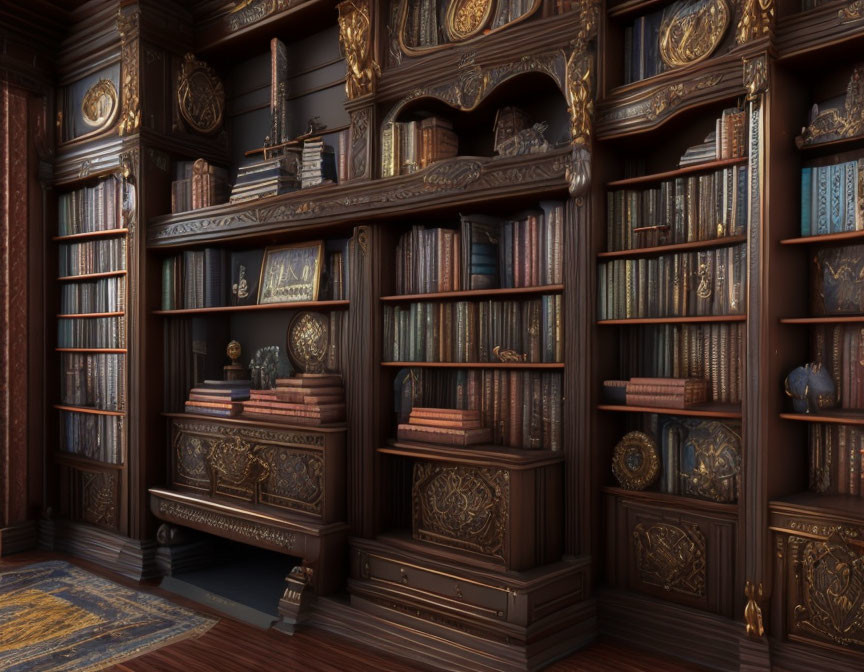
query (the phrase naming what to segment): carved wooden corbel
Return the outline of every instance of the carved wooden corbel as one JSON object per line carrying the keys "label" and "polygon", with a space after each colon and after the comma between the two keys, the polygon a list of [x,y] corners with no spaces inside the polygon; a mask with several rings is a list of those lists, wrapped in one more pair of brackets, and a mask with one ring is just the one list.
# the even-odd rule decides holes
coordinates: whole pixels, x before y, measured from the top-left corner
{"label": "carved wooden corbel", "polygon": [[121,42],[121,112],[118,131],[121,136],[133,133],[140,127],[141,119],[139,88],[139,48],[140,44],[138,31],[140,20],[140,12],[136,10],[125,14],[121,8],[117,15],[117,27]]}
{"label": "carved wooden corbel", "polygon": [[380,73],[380,68],[373,58],[372,43],[371,4],[369,0],[345,0],[337,6],[339,17],[339,40],[346,63],[346,93],[349,100],[374,93],[376,80]]}
{"label": "carved wooden corbel", "polygon": [[747,634],[751,639],[758,640],[762,638],[764,634],[764,630],[762,612],[760,605],[764,598],[763,584],[760,582],[757,587],[751,581],[747,580],[745,584],[745,594],[747,601],[744,612],[745,625]]}
{"label": "carved wooden corbel", "polygon": [[573,152],[571,162],[567,169],[570,194],[582,196],[590,184],[590,141],[593,110],[593,82],[594,54],[590,44],[596,36],[599,9],[595,0],[586,0],[581,8],[582,18],[579,31],[571,44],[572,50],[566,62],[566,85],[565,89],[570,117],[571,140]]}
{"label": "carved wooden corbel", "polygon": [[741,17],[737,25],[736,42],[740,45],[769,35],[773,29],[775,13],[775,5],[774,0],[745,0]]}
{"label": "carved wooden corbel", "polygon": [[752,101],[756,99],[767,91],[768,84],[767,57],[764,53],[751,59],[743,58],[743,82],[747,92],[747,100]]}

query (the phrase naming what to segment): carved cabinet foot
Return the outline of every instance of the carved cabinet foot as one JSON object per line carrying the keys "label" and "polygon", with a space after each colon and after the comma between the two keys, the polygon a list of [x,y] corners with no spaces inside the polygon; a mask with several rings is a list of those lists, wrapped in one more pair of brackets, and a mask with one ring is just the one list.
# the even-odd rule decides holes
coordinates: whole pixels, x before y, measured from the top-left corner
{"label": "carved cabinet foot", "polygon": [[274,627],[276,629],[287,634],[294,634],[297,628],[305,618],[307,608],[312,595],[310,583],[313,573],[313,569],[304,565],[299,565],[294,567],[286,578],[286,587],[278,606],[278,611],[282,618]]}

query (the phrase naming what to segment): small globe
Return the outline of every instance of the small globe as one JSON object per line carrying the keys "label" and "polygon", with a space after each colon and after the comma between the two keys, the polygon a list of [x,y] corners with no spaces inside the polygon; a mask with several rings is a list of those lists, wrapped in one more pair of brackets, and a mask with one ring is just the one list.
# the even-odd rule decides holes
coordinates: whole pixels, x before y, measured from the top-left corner
{"label": "small globe", "polygon": [[239,342],[233,339],[228,345],[226,349],[226,353],[233,363],[237,361],[241,355],[241,346]]}

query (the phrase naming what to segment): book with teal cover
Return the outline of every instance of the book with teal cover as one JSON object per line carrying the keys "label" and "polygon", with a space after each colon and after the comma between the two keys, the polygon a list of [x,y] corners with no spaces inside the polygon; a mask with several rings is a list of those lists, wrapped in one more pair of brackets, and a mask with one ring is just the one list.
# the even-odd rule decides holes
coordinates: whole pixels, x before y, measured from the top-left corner
{"label": "book with teal cover", "polygon": [[815,206],[815,226],[817,235],[822,235],[830,233],[829,179],[829,171],[827,167],[817,167],[815,171],[816,178],[814,188],[816,201]]}
{"label": "book with teal cover", "polygon": [[830,168],[830,233],[836,233],[843,232],[844,228],[844,208],[845,200],[843,196],[844,179],[843,178],[843,164],[832,164]]}
{"label": "book with teal cover", "polygon": [[812,205],[811,192],[812,170],[809,166],[801,169],[801,236],[811,236],[811,211]]}
{"label": "book with teal cover", "polygon": [[843,163],[844,173],[843,172],[844,183],[844,188],[843,192],[844,200],[844,231],[854,231],[856,227],[857,166],[857,162],[852,161]]}

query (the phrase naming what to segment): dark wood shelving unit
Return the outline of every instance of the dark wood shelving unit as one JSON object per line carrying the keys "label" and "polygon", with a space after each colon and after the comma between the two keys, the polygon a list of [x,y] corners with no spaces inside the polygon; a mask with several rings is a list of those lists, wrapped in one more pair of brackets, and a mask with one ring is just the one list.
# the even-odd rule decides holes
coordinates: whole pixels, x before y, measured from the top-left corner
{"label": "dark wood shelving unit", "polygon": [[747,318],[746,315],[710,315],[708,316],[681,316],[638,318],[610,319],[598,320],[596,325],[603,326],[616,326],[650,324],[672,324],[695,323],[716,323],[745,322]]}
{"label": "dark wood shelving unit", "polygon": [[534,362],[415,362],[381,362],[381,367],[410,368],[414,367],[423,368],[466,368],[489,369],[546,369],[553,370],[562,369],[565,367],[564,363]]}
{"label": "dark wood shelving unit", "polygon": [[116,228],[118,229],[113,229],[98,231],[86,232],[75,234],[70,234],[62,236],[56,236],[52,237],[52,241],[57,242],[75,242],[79,240],[84,240],[96,238],[109,237],[119,235],[125,235],[129,233],[129,230],[125,228]]}
{"label": "dark wood shelving unit", "polygon": [[75,467],[80,467],[86,469],[110,470],[115,471],[122,472],[126,471],[126,465],[123,463],[117,463],[105,462],[70,453],[65,453],[61,451],[55,451],[53,457],[58,463],[65,464]]}
{"label": "dark wood shelving unit", "polygon": [[604,494],[613,495],[620,498],[668,507],[673,510],[696,511],[733,516],[738,516],[738,503],[730,503],[718,502],[691,497],[671,494],[650,490],[630,490],[614,486],[607,486],[602,489]]}
{"label": "dark wood shelving unit", "polygon": [[742,413],[740,405],[713,403],[697,405],[681,409],[658,406],[631,406],[620,404],[598,404],[597,410],[602,411],[635,413],[652,413],[668,415],[675,415],[693,417],[736,419],[742,419]]}
{"label": "dark wood shelving unit", "polygon": [[779,321],[783,324],[798,325],[842,324],[852,324],[864,322],[864,315],[834,315],[832,316],[817,316],[811,317],[783,318]]}
{"label": "dark wood shelving unit", "polygon": [[66,276],[57,278],[57,282],[71,282],[92,280],[102,278],[125,276],[127,274],[127,270],[119,270],[117,271],[113,271],[87,274],[72,276]]}
{"label": "dark wood shelving unit", "polygon": [[228,306],[183,309],[161,310],[152,311],[154,315],[171,316],[177,316],[201,314],[245,312],[273,310],[343,310],[349,308],[349,300],[325,300],[321,301],[310,301],[264,304]]}
{"label": "dark wood shelving unit", "polygon": [[384,296],[379,299],[384,303],[407,303],[419,301],[432,301],[439,300],[443,301],[465,299],[489,299],[517,297],[560,293],[564,292],[564,285],[558,284],[532,287],[485,289],[486,290],[465,290],[430,293]]}
{"label": "dark wood shelving unit", "polygon": [[823,411],[817,414],[791,413],[781,413],[780,417],[787,420],[812,423],[822,423],[852,425],[864,425],[864,410],[860,411],[852,410],[836,410],[832,411]]}
{"label": "dark wood shelving unit", "polygon": [[124,348],[63,348],[59,347],[55,348],[55,352],[84,353],[108,353],[123,354],[128,352],[128,350]]}
{"label": "dark wood shelving unit", "polygon": [[712,171],[737,165],[744,165],[747,161],[746,157],[739,158],[721,159],[656,173],[611,181],[606,184],[607,188],[618,188],[632,186],[639,186],[699,173]]}
{"label": "dark wood shelving unit", "polygon": [[746,235],[732,236],[701,241],[691,241],[683,243],[670,244],[616,251],[605,251],[597,254],[598,259],[641,257],[655,256],[675,252],[694,251],[726,246],[742,243],[747,241]]}
{"label": "dark wood shelving unit", "polygon": [[56,315],[56,319],[83,319],[107,317],[115,317],[124,316],[126,312],[120,311],[113,312],[91,313],[80,313],[60,314]]}
{"label": "dark wood shelving unit", "polygon": [[117,411],[78,406],[59,404],[55,404],[53,407],[57,410],[88,414],[112,416],[125,416],[128,414],[124,411]]}
{"label": "dark wood shelving unit", "polygon": [[864,238],[864,231],[849,231],[840,233],[817,235],[784,239],[779,242],[784,245],[814,245],[847,242],[854,242],[860,239]]}

